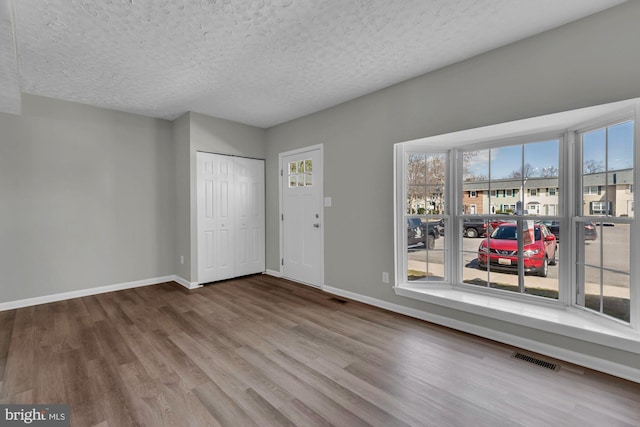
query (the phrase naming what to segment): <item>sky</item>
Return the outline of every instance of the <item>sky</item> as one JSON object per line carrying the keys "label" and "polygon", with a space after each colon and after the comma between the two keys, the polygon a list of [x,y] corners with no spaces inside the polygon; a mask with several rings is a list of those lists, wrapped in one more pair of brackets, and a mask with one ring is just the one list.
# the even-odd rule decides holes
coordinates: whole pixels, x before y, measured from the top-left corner
{"label": "sky", "polygon": [[583,158],[586,163],[588,160],[601,161],[604,167],[605,156],[605,152],[608,152],[608,170],[618,170],[631,168],[633,164],[633,122],[629,121],[606,128],[596,130],[584,134],[583,141]]}
{"label": "sky", "polygon": [[487,177],[491,176],[491,180],[498,179],[509,178],[514,171],[521,172],[524,155],[524,163],[532,166],[533,173],[530,176],[541,176],[543,168],[553,167],[557,169],[559,166],[559,140],[552,140],[521,145],[517,145],[477,151],[477,155],[468,163],[470,173]]}
{"label": "sky", "polygon": [[[507,178],[515,171],[520,172],[524,157],[524,164],[530,164],[534,170],[529,176],[541,176],[542,170],[549,167],[559,168],[559,140],[553,140],[475,151],[476,155],[467,162],[469,172],[474,175],[489,177],[493,180]],[[583,135],[584,150],[583,155],[584,162],[591,160],[605,165],[605,153],[608,152],[608,170],[617,170],[630,168],[633,164],[633,121],[627,121],[616,125],[588,132]]]}

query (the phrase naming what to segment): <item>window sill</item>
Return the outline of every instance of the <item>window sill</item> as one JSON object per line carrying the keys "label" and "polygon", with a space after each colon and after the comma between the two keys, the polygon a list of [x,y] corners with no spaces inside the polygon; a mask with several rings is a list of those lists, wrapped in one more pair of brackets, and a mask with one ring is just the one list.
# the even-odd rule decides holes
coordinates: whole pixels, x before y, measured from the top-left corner
{"label": "window sill", "polygon": [[397,295],[487,317],[593,343],[640,354],[640,333],[623,324],[585,312],[578,308],[555,305],[535,304],[467,291],[455,289],[450,286],[428,286],[417,284],[403,284],[393,288]]}

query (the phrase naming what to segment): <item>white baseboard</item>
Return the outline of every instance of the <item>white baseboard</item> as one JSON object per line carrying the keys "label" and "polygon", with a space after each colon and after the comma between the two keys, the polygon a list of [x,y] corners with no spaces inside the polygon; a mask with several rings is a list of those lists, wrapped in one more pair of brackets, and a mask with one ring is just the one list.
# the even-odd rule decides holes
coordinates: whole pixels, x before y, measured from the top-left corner
{"label": "white baseboard", "polygon": [[199,288],[203,287],[200,285],[196,282],[190,282],[180,276],[174,274],[173,279],[173,280],[186,288],[191,290]]}
{"label": "white baseboard", "polygon": [[276,277],[280,278],[282,277],[282,273],[279,271],[267,269],[266,270],[264,273],[265,274]]}
{"label": "white baseboard", "polygon": [[122,290],[158,284],[167,282],[174,281],[176,276],[172,275],[116,284],[78,290],[18,300],[0,303],[0,311],[3,311],[31,306],[43,304],[87,296]]}
{"label": "white baseboard", "polygon": [[411,308],[325,285],[322,289],[323,291],[391,311],[454,329],[524,349],[588,368],[640,383],[640,370],[603,359],[591,356],[510,334],[505,333],[473,324]]}

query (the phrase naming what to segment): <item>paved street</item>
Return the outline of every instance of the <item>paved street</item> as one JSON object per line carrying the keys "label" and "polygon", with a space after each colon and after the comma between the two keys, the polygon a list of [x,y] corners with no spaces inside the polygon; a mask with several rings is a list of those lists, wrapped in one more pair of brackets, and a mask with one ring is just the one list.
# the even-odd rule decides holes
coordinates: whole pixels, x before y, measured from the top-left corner
{"label": "paved street", "polygon": [[[629,225],[623,224],[617,224],[613,226],[598,227],[598,238],[594,241],[585,241],[585,274],[587,285],[587,293],[599,294],[600,272],[599,266],[601,265],[601,244],[603,240],[602,255],[604,267],[613,271],[604,270],[603,281],[605,285],[605,295],[629,298]],[[463,274],[465,281],[486,281],[489,275],[491,282],[517,286],[518,282],[518,275],[510,272],[483,271],[478,268],[477,257],[477,249],[483,238],[462,238],[463,246],[463,261],[464,265]],[[433,276],[441,276],[443,271],[444,243],[444,237],[436,240],[435,250],[427,251],[422,247],[409,249],[408,258],[408,269],[418,272],[425,272],[428,260],[429,274]],[[525,275],[525,287],[558,290],[558,273],[560,264],[553,266],[549,266],[549,273],[547,278],[531,275]],[[558,249],[558,260],[561,255]]]}

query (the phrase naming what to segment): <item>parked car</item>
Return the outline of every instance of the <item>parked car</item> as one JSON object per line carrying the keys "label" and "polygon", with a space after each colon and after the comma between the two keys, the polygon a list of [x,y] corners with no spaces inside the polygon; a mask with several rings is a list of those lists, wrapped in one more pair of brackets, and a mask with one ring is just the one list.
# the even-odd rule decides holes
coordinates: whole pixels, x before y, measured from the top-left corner
{"label": "parked car", "polygon": [[487,229],[487,225],[485,220],[481,219],[473,219],[469,218],[463,220],[463,236],[470,238],[482,237],[486,236]]}
{"label": "parked car", "polygon": [[407,218],[407,242],[408,246],[424,245],[429,249],[433,249],[435,246],[435,240],[440,237],[438,222],[431,222],[425,223],[419,218]]}
{"label": "parked car", "polygon": [[[596,240],[598,236],[597,230],[597,226],[593,222],[589,222],[584,224],[584,240],[589,241]],[[545,225],[551,233],[555,236],[557,241],[559,241],[560,235],[560,222],[558,221],[544,220],[540,222]]]}
{"label": "parked car", "polygon": [[[491,264],[491,269],[513,271],[517,272],[519,259],[518,254],[518,247],[517,224],[511,223],[502,223],[492,232],[490,236],[481,243],[478,250],[478,261],[480,269],[486,269],[487,265]],[[555,236],[542,224],[534,224],[534,240],[530,243],[524,245],[523,262],[525,272],[533,272],[543,277],[548,276],[548,265],[556,265],[556,253],[557,245]]]}

